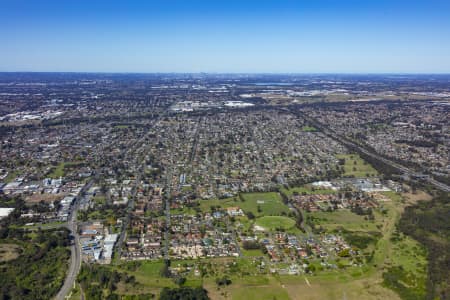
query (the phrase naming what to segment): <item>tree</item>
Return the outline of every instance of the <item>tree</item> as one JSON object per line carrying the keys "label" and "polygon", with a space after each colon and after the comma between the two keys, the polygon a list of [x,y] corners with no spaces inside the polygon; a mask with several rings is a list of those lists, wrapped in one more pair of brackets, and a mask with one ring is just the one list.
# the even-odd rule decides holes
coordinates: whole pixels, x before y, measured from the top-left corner
{"label": "tree", "polygon": [[255,215],[250,211],[249,211],[247,212],[246,213],[247,217],[250,221],[251,220],[255,219]]}
{"label": "tree", "polygon": [[168,278],[172,275],[169,268],[170,266],[170,260],[166,259],[165,261],[164,259],[164,264],[162,268],[161,269],[160,273],[162,277]]}
{"label": "tree", "polygon": [[216,278],[216,284],[219,286],[230,285],[232,282],[228,277],[224,276],[221,278]]}
{"label": "tree", "polygon": [[175,284],[176,284],[181,287],[181,286],[185,284],[186,280],[186,278],[184,277],[179,276],[179,277],[174,278],[174,280]]}

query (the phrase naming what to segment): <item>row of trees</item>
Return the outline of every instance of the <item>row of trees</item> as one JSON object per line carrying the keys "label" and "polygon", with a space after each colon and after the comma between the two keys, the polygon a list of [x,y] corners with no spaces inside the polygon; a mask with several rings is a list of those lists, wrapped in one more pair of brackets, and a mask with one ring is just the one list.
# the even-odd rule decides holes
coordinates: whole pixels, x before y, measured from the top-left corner
{"label": "row of trees", "polygon": [[206,290],[200,287],[195,288],[189,287],[173,288],[169,288],[165,287],[162,291],[160,295],[160,300],[208,300],[210,299],[207,294]]}

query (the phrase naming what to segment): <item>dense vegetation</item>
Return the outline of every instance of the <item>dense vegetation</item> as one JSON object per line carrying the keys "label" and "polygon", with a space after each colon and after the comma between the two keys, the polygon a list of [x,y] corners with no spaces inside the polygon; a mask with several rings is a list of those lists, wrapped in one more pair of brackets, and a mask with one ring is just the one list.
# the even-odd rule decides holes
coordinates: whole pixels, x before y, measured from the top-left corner
{"label": "dense vegetation", "polygon": [[0,264],[0,299],[50,299],[56,294],[64,281],[67,263],[70,256],[70,252],[67,247],[70,243],[69,236],[69,230],[60,228],[62,229],[40,230],[31,235],[25,231],[13,230],[4,231],[3,234],[7,238],[6,242],[19,244],[23,250],[20,256],[13,260]]}
{"label": "dense vegetation", "polygon": [[381,238],[381,234],[378,232],[356,232],[348,231],[343,228],[340,228],[339,231],[344,237],[347,242],[351,245],[356,247],[360,249],[365,249],[371,244],[375,245],[380,238]]}
{"label": "dense vegetation", "polygon": [[[77,280],[81,287],[86,299],[92,300],[109,299],[123,299],[122,295],[115,293],[119,284],[124,284],[136,287],[139,285],[134,276],[130,276],[126,273],[113,270],[107,267],[93,264],[94,265],[82,265]],[[140,294],[138,295],[131,295],[123,296],[127,299],[150,299],[155,296],[151,294]]]}
{"label": "dense vegetation", "polygon": [[416,284],[417,279],[412,273],[406,272],[402,266],[397,266],[389,268],[386,272],[383,273],[383,280],[384,285],[397,292],[402,299],[412,300],[417,299],[424,299],[424,293],[422,289],[414,288]]}
{"label": "dense vegetation", "polygon": [[[428,266],[427,299],[450,299],[450,223],[449,219],[450,215],[450,203],[449,194],[442,194],[427,202],[421,202],[416,205],[406,208],[399,223],[399,228],[401,231],[417,240],[426,247],[428,254]],[[402,277],[399,275],[401,270],[390,270],[388,277],[384,276],[387,283],[396,287],[395,290],[400,291],[400,295],[407,293],[408,286],[402,284]]]}
{"label": "dense vegetation", "polygon": [[206,300],[210,299],[207,294],[206,290],[200,287],[194,288],[186,287],[183,287],[179,288],[164,288],[161,293],[160,296],[160,300]]}

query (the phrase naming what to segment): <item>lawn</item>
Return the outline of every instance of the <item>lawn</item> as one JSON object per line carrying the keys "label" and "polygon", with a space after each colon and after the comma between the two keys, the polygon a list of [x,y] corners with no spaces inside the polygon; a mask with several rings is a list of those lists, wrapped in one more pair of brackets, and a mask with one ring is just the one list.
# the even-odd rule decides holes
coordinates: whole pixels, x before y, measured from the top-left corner
{"label": "lawn", "polygon": [[193,208],[185,206],[182,207],[173,209],[170,210],[170,211],[172,215],[177,215],[181,214],[186,215],[196,215],[197,213]]}
{"label": "lawn", "polygon": [[62,177],[64,177],[65,172],[64,171],[65,164],[66,163],[62,162],[55,167],[53,167],[51,173],[47,176],[50,178],[56,179]]}
{"label": "lawn", "polygon": [[291,228],[295,225],[295,221],[292,219],[287,217],[279,216],[263,216],[265,217],[261,217],[256,220],[256,225],[263,227],[268,230],[273,230],[277,228],[282,228],[285,230],[287,230]]}
{"label": "lawn", "polygon": [[241,247],[241,251],[245,258],[246,257],[260,257],[264,256],[264,255],[260,249],[254,249],[246,250]]}
{"label": "lawn", "polygon": [[345,159],[344,169],[345,173],[344,171],[343,177],[353,177],[357,178],[370,177],[378,176],[378,172],[369,164],[362,159],[359,155],[355,154],[342,154],[337,156],[338,159]]}
{"label": "lawn", "polygon": [[302,131],[307,132],[315,132],[318,130],[314,127],[310,126],[303,126],[302,129]]}
{"label": "lawn", "polygon": [[256,216],[275,216],[280,215],[283,213],[288,213],[289,209],[282,201],[281,197],[278,193],[272,192],[265,193],[248,193],[240,194],[245,201],[238,204],[245,211],[250,211]]}
{"label": "lawn", "polygon": [[137,273],[144,275],[142,276],[151,277],[159,277],[160,275],[160,271],[164,265],[164,261],[144,261],[141,266],[138,268]]}
{"label": "lawn", "polygon": [[17,171],[13,171],[15,172],[9,172],[7,177],[4,180],[5,183],[9,183],[16,179],[19,175],[19,172]]}
{"label": "lawn", "polygon": [[214,206],[215,207],[227,208],[228,207],[239,207],[245,212],[252,212],[256,216],[275,216],[289,213],[289,208],[282,202],[282,198],[278,193],[272,192],[265,193],[243,193],[238,197],[236,197],[218,200],[200,200],[200,207],[203,212],[210,211],[210,207]]}

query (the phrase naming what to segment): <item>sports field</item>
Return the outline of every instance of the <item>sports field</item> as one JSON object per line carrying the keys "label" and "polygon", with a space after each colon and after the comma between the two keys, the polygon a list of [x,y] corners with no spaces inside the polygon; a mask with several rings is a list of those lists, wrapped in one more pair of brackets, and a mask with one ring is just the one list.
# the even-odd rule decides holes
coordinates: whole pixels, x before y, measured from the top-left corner
{"label": "sports field", "polygon": [[255,224],[264,228],[268,230],[274,230],[278,228],[282,228],[283,230],[287,230],[291,228],[295,225],[295,221],[292,219],[287,217],[279,216],[263,216],[265,217],[261,217],[256,220]]}

